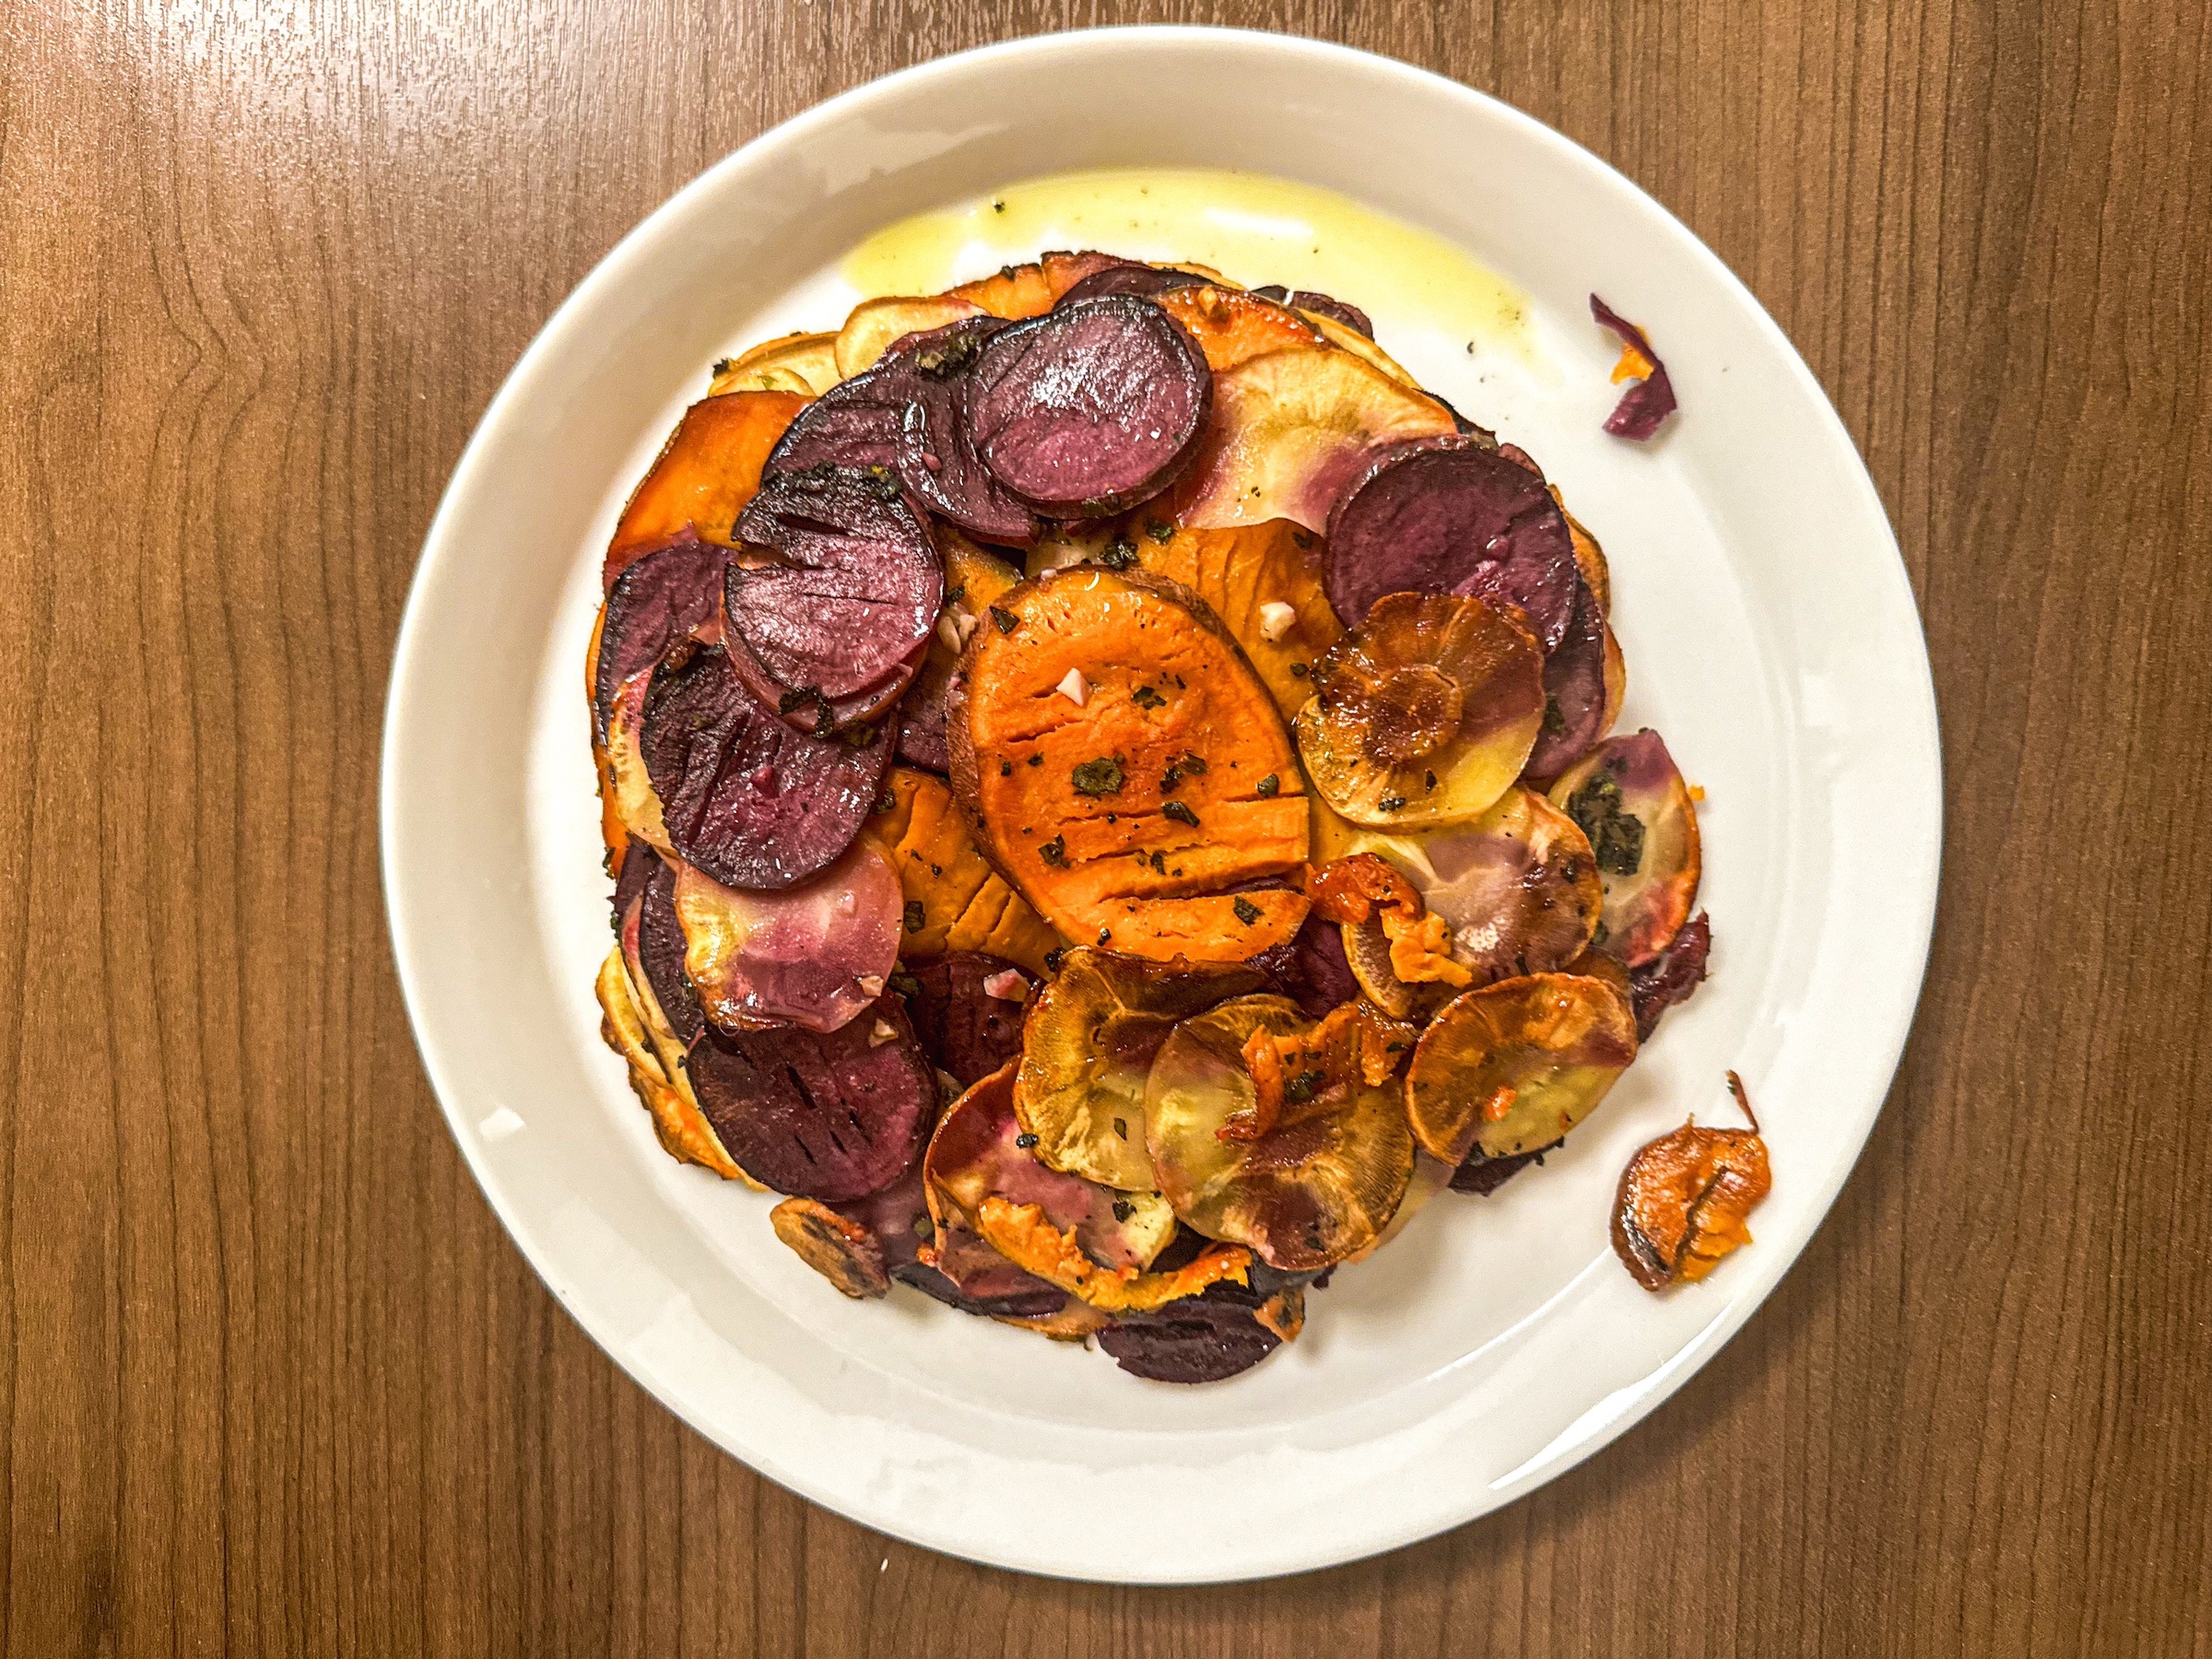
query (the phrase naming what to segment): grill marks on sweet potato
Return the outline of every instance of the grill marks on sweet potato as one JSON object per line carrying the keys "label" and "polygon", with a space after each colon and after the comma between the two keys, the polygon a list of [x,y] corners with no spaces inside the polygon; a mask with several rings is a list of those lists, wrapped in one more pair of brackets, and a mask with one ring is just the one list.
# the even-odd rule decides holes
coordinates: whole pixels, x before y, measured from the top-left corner
{"label": "grill marks on sweet potato", "polygon": [[[1188,590],[1157,577],[1083,567],[1048,573],[1001,596],[997,606],[1014,625],[978,628],[955,677],[947,727],[956,787],[977,825],[982,848],[1046,919],[1073,939],[1151,957],[1239,960],[1293,938],[1308,908],[1303,895],[1287,888],[1227,894],[1220,888],[1292,870],[1305,858],[1309,832],[1301,776],[1275,703],[1217,618]],[[1120,785],[1094,793],[1078,786],[1078,768],[1095,787],[1112,777],[1100,760],[1119,768]],[[1062,689],[1071,672],[1081,675],[1086,695],[1080,704]]]}
{"label": "grill marks on sweet potato", "polygon": [[865,820],[861,833],[888,858],[902,886],[905,915],[899,952],[904,960],[924,961],[959,952],[982,952],[1017,963],[1036,975],[1045,972],[1045,956],[1062,941],[1024,899],[1008,886],[977,848],[944,780],[916,769],[899,767],[892,770],[877,810]]}
{"label": "grill marks on sweet potato", "polygon": [[[1315,659],[1342,637],[1344,629],[1327,598],[1320,575],[1320,536],[1288,520],[1206,530],[1185,529],[1139,510],[1132,540],[1141,568],[1177,582],[1195,593],[1219,618],[1261,677],[1286,720],[1292,717],[1315,690],[1310,669]],[[1269,605],[1290,606],[1292,618],[1269,639]]]}

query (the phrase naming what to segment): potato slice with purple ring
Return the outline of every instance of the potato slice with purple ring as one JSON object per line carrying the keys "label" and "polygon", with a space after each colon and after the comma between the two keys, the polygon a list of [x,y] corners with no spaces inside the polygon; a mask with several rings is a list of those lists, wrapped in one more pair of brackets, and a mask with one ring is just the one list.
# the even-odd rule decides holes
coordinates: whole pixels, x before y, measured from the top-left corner
{"label": "potato slice with purple ring", "polygon": [[1176,1022],[1265,983],[1262,973],[1246,966],[1181,961],[1163,964],[1084,947],[1067,951],[1058,971],[1032,1004],[1025,1022],[1023,1053],[1012,1099],[1023,1130],[1037,1137],[1036,1158],[1050,1167],[1126,1192],[1151,1192],[1159,1187],[1148,1153],[1144,1116],[1147,1077],[1159,1049]]}
{"label": "potato slice with purple ring", "polygon": [[1256,1091],[1241,1053],[1246,1041],[1259,1029],[1284,1037],[1305,1030],[1311,1023],[1288,998],[1265,994],[1241,997],[1180,1024],[1161,1046],[1146,1088],[1147,1139],[1162,1194],[1187,1224],[1206,1237],[1251,1246],[1268,1265],[1289,1271],[1316,1271],[1347,1258],[1377,1239],[1392,1219],[1412,1177],[1415,1149],[1396,1081],[1356,1089],[1348,1102],[1332,1111],[1287,1121],[1256,1141],[1223,1140],[1218,1132],[1233,1114],[1253,1109]]}
{"label": "potato slice with purple ring", "polygon": [[888,297],[865,300],[855,306],[834,339],[832,349],[835,371],[840,379],[849,380],[874,366],[896,342],[909,335],[982,313],[982,308],[966,300],[947,294],[928,297]]}
{"label": "potato slice with purple ring", "polygon": [[716,363],[709,395],[752,390],[786,391],[818,397],[841,379],[835,361],[836,335],[796,333],[761,343],[735,358]]}
{"label": "potato slice with purple ring", "polygon": [[1415,1047],[1406,1079],[1406,1106],[1414,1134],[1429,1154],[1455,1167],[1477,1147],[1488,1158],[1511,1157],[1549,1147],[1590,1113],[1635,1056],[1639,1045],[1628,1003],[1610,985],[1596,978],[1552,973],[1510,979],[1462,994],[1439,1012]]}
{"label": "potato slice with purple ring", "polygon": [[933,1216],[941,1219],[949,1212],[974,1228],[994,1200],[1011,1206],[1035,1206],[1053,1229],[1071,1237],[1088,1260],[1112,1272],[1146,1269],[1176,1235],[1176,1218],[1158,1192],[1125,1193],[1040,1164],[1012,1106],[1016,1067],[1010,1064],[966,1090],[947,1110],[931,1138],[923,1164]]}
{"label": "potato slice with purple ring", "polygon": [[1701,873],[1700,838],[1696,813],[1687,786],[1658,734],[1648,729],[1606,740],[1555,782],[1548,798],[1578,824],[1591,843],[1605,894],[1598,944],[1633,969],[1657,959],[1687,922],[1694,906]]}
{"label": "potato slice with purple ring", "polygon": [[1312,784],[1335,812],[1356,824],[1395,831],[1471,822],[1493,806],[1518,777],[1539,734],[1545,707],[1542,653],[1534,637],[1507,613],[1469,596],[1394,594],[1377,601],[1366,620],[1315,662],[1316,694],[1295,720],[1300,752]]}

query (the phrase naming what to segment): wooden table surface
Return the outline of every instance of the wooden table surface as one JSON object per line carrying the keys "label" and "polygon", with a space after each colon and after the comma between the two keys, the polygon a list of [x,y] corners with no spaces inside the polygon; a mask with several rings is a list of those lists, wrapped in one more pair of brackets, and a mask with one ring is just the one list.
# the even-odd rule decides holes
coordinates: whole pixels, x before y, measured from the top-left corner
{"label": "wooden table surface", "polygon": [[[2212,1653],[2212,14],[2192,0],[2071,6],[1878,0],[1160,6],[704,0],[432,0],[148,5],[31,0],[0,15],[0,1648],[8,1653],[1626,1655]],[[1145,1592],[1021,1579],[887,1541],[769,1485],[679,1425],[596,1352],[510,1246],[451,1143],[411,1046],[383,928],[374,815],[379,720],[402,598],[439,491],[488,398],[552,307],[633,222],[722,153],[831,92],[910,62],[997,36],[1138,18],[1259,24],[1352,41],[1491,89],[1594,148],[1665,202],[1743,275],[1806,354],[1873,467],[1925,614],[1946,738],[1947,830],[1940,920],[1919,1025],[1867,1155],[1797,1270],[1724,1354],[1620,1443],[1508,1511],[1394,1556],[1287,1582]]]}

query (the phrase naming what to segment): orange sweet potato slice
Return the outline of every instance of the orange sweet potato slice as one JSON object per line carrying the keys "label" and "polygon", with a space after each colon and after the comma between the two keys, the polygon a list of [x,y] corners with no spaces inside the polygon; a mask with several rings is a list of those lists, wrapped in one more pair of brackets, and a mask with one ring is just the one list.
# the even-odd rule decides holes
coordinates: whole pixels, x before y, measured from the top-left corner
{"label": "orange sweet potato slice", "polygon": [[1175,581],[1197,594],[1221,619],[1267,688],[1285,719],[1292,718],[1313,692],[1312,663],[1342,637],[1343,629],[1320,580],[1320,536],[1288,520],[1208,530],[1185,529],[1140,510],[1127,537],[1143,569]]}
{"label": "orange sweet potato slice", "polygon": [[1308,909],[1303,894],[1288,888],[1229,893],[1221,889],[1295,870],[1307,853],[1308,822],[1301,775],[1274,701],[1212,611],[1184,587],[1144,572],[1084,566],[1047,572],[1004,594],[970,639],[947,698],[947,737],[956,793],[973,821],[980,847],[1044,918],[1072,939],[1159,959],[1242,960],[1294,937]]}
{"label": "orange sweet potato slice", "polygon": [[1021,896],[1013,890],[980,853],[945,781],[918,768],[894,767],[877,809],[863,823],[862,835],[889,859],[903,889],[904,914],[899,953],[904,960],[925,961],[954,952],[975,951],[1005,959],[1041,976],[1046,956],[1063,941]]}
{"label": "orange sweet potato slice", "polygon": [[1096,271],[1119,263],[1113,256],[1095,252],[1053,252],[1043,254],[1039,262],[1004,267],[993,276],[959,285],[949,290],[949,297],[967,300],[991,315],[1016,320],[1041,314],[1079,280]]}
{"label": "orange sweet potato slice", "polygon": [[609,546],[603,571],[603,587],[609,590],[621,571],[642,552],[665,543],[689,526],[704,540],[734,547],[734,525],[739,512],[758,491],[762,465],[773,445],[808,399],[790,391],[750,391],[706,398],[689,407],[626,505]]}
{"label": "orange sweet potato slice", "polygon": [[1322,334],[1298,312],[1247,292],[1203,284],[1171,289],[1153,297],[1153,301],[1185,327],[1204,352],[1210,369],[1218,373],[1266,351],[1323,344]]}

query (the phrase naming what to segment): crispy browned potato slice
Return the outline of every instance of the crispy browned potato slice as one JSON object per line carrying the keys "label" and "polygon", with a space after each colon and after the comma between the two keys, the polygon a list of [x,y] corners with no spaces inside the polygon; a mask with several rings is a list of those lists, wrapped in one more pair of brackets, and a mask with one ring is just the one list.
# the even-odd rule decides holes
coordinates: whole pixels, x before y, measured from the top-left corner
{"label": "crispy browned potato slice", "polygon": [[1213,371],[1218,373],[1267,351],[1322,344],[1322,335],[1300,312],[1241,290],[1203,284],[1171,290],[1153,297],[1153,301],[1182,324],[1198,344]]}
{"label": "crispy browned potato slice", "polygon": [[1696,813],[1688,789],[1658,733],[1649,730],[1607,739],[1554,782],[1548,797],[1582,828],[1593,849],[1604,891],[1603,917],[1596,942],[1634,968],[1651,961],[1665,949],[1692,912],[1701,874],[1700,841]]}
{"label": "crispy browned potato slice", "polygon": [[1237,1114],[1253,1112],[1256,1091],[1242,1053],[1255,1030],[1289,1037],[1311,1024],[1288,998],[1252,994],[1179,1024],[1155,1059],[1146,1090],[1147,1137],[1162,1192],[1187,1225],[1208,1237],[1249,1245],[1269,1265],[1288,1271],[1315,1271],[1345,1259],[1373,1241],[1392,1220],[1413,1172],[1414,1146],[1394,1078],[1379,1086],[1354,1085],[1341,1103],[1281,1122],[1258,1140],[1224,1140],[1219,1132]]}
{"label": "crispy browned potato slice", "polygon": [[758,1188],[761,1185],[733,1160],[701,1112],[682,1065],[683,1048],[667,1028],[641,973],[633,973],[618,943],[603,963],[594,987],[603,1013],[601,1034],[604,1041],[626,1061],[631,1088],[648,1113],[663,1148],[679,1161],[698,1164],[727,1179],[738,1180]]}
{"label": "crispy browned potato slice", "polygon": [[1736,1072],[1728,1072],[1729,1086],[1753,1124],[1749,1129],[1714,1129],[1690,1123],[1644,1146],[1623,1171],[1610,1232],[1617,1254],[1640,1285],[1652,1291],[1706,1277],[1725,1255],[1752,1241],[1747,1217],[1771,1189],[1768,1152]]}
{"label": "crispy browned potato slice", "polygon": [[868,1229],[811,1198],[788,1198],[771,1210],[771,1224],[777,1237],[844,1295],[856,1300],[878,1298],[888,1294],[889,1280],[882,1244]]}
{"label": "crispy browned potato slice", "polygon": [[1457,430],[1448,409],[1369,360],[1382,354],[1314,344],[1262,353],[1215,375],[1213,410],[1198,455],[1175,492],[1178,522],[1197,529],[1289,519],[1317,533],[1325,529],[1329,512],[1352,478],[1382,452],[1414,439],[1449,435]]}
{"label": "crispy browned potato slice", "polygon": [[1154,1055],[1176,1021],[1259,987],[1264,976],[1241,965],[1184,962],[1162,964],[1086,947],[1070,950],[1028,1013],[1013,1104],[1025,1131],[1037,1136],[1036,1157],[1047,1165],[1127,1192],[1149,1192],[1158,1188],[1147,1146],[1144,1097]]}
{"label": "crispy browned potato slice", "polygon": [[795,334],[765,342],[716,365],[709,394],[717,395],[738,391],[782,391],[818,397],[841,380],[834,359],[835,333]]}
{"label": "crispy browned potato slice", "polygon": [[1300,750],[1314,787],[1340,816],[1356,823],[1394,830],[1426,829],[1473,821],[1497,802],[1518,776],[1540,731],[1545,704],[1542,653],[1534,638],[1505,612],[1468,596],[1393,594],[1375,603],[1366,620],[1322,657],[1312,670],[1317,696],[1300,711],[1296,723]]}
{"label": "crispy browned potato slice", "polygon": [[1626,1001],[1603,981],[1560,973],[1511,979],[1463,994],[1439,1012],[1416,1046],[1406,1078],[1406,1107],[1416,1136],[1431,1155],[1455,1168],[1477,1145],[1487,1157],[1509,1157],[1549,1147],[1594,1110],[1638,1052],[1633,1018]]}
{"label": "crispy browned potato slice", "polygon": [[834,339],[833,355],[838,377],[848,380],[873,366],[895,342],[908,335],[980,314],[982,308],[950,294],[928,297],[889,297],[865,300],[855,307]]}

